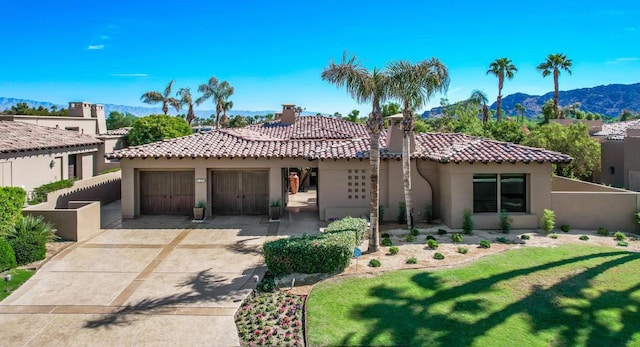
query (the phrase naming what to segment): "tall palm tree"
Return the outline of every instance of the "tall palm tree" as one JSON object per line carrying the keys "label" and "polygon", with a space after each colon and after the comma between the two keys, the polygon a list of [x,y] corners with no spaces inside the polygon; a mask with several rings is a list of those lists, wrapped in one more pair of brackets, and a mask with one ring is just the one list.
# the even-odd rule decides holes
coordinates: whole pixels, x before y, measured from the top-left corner
{"label": "tall palm tree", "polygon": [[514,73],[518,71],[517,69],[510,59],[505,57],[497,59],[490,64],[487,74],[492,74],[498,78],[498,82],[497,111],[497,118],[498,122],[502,120],[501,106],[502,104],[502,91],[505,77],[508,79],[513,79]]}
{"label": "tall palm tree", "polygon": [[141,101],[145,103],[151,104],[162,103],[162,110],[165,115],[168,113],[169,108],[168,106],[170,105],[175,108],[177,113],[180,110],[181,104],[179,100],[175,98],[170,96],[172,87],[174,80],[171,80],[163,92],[153,91],[149,91],[145,93],[141,96]]}
{"label": "tall palm tree", "polygon": [[205,102],[206,100],[211,99],[216,106],[216,115],[215,120],[216,128],[220,128],[220,116],[224,110],[223,104],[234,92],[234,88],[226,81],[219,82],[217,78],[211,77],[207,83],[199,86],[198,91],[204,94],[196,100],[196,104],[199,105]]}
{"label": "tall palm tree", "polygon": [[413,230],[413,214],[411,194],[410,146],[414,121],[414,109],[425,106],[434,93],[445,91],[448,87],[450,80],[446,66],[435,57],[415,64],[405,61],[401,61],[390,64],[388,68],[389,77],[391,81],[390,95],[401,101],[403,117],[402,125],[403,135],[403,151],[402,155],[403,177],[407,225],[409,230]]}
{"label": "tall palm tree", "polygon": [[523,123],[524,122],[524,118],[526,110],[526,109],[522,104],[518,103],[516,103],[515,106],[515,108],[519,116],[518,120],[519,119],[521,119]]}
{"label": "tall palm tree", "polygon": [[488,105],[487,107],[488,98],[486,94],[482,91],[478,90],[474,90],[471,95],[468,101],[473,103],[477,105],[481,105],[482,107],[482,122],[485,123],[488,121]]}
{"label": "tall palm tree", "polygon": [[223,114],[221,119],[221,123],[222,127],[227,127],[228,118],[227,117],[227,111],[230,111],[233,107],[233,101],[229,100],[224,100],[222,104],[222,108]]}
{"label": "tall palm tree", "polygon": [[555,118],[559,118],[560,116],[558,104],[558,98],[559,92],[558,79],[560,74],[560,70],[564,70],[570,74],[572,73],[571,69],[572,65],[572,60],[568,59],[567,60],[567,56],[561,53],[551,54],[547,57],[545,61],[537,66],[537,70],[541,72],[543,78],[553,73],[554,83],[554,114]]}
{"label": "tall palm tree", "polygon": [[188,111],[186,117],[186,121],[191,125],[192,122],[195,118],[195,114],[193,108],[194,101],[193,100],[190,90],[190,88],[182,88],[175,94],[180,98],[179,100],[181,105],[187,105],[188,107]]}
{"label": "tall palm tree", "polygon": [[353,99],[360,103],[371,102],[373,111],[369,114],[367,125],[370,135],[370,192],[371,196],[370,203],[370,218],[371,232],[369,240],[369,251],[376,252],[379,248],[380,244],[379,221],[379,181],[380,159],[380,135],[384,128],[381,104],[388,98],[389,79],[386,73],[375,68],[371,72],[362,66],[355,56],[348,58],[345,52],[340,63],[331,62],[321,75],[322,79],[339,87],[344,87]]}

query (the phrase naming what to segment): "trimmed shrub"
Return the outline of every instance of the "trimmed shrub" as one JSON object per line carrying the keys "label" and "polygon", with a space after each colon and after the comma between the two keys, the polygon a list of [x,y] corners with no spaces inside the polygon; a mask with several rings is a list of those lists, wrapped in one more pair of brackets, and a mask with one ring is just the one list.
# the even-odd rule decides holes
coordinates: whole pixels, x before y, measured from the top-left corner
{"label": "trimmed shrub", "polygon": [[15,254],[17,264],[22,265],[44,259],[46,255],[46,243],[56,239],[52,224],[44,220],[43,216],[36,216],[28,215],[16,224],[13,231],[5,235],[6,240],[11,246]]}
{"label": "trimmed shrub", "polygon": [[263,247],[264,255],[268,270],[276,276],[297,272],[302,273],[327,273],[343,271],[349,264],[355,248],[363,238],[367,228],[366,220],[348,217],[329,224],[325,233],[312,236],[293,237],[266,242]]}
{"label": "trimmed shrub", "polygon": [[406,264],[417,264],[417,258],[414,256],[407,258]]}
{"label": "trimmed shrub", "polygon": [[597,234],[603,236],[609,236],[609,232],[606,228],[602,227],[598,227],[597,230]]}
{"label": "trimmed shrub", "polygon": [[546,234],[550,233],[555,227],[555,215],[554,211],[546,209],[543,210],[543,215],[541,219],[543,229]]}
{"label": "trimmed shrub", "polygon": [[524,234],[519,237],[523,240],[530,240],[530,235]]}
{"label": "trimmed shrub", "polygon": [[462,228],[465,234],[472,234],[474,226],[474,223],[472,218],[472,214],[471,210],[467,209],[466,208],[463,212],[463,221]]}
{"label": "trimmed shrub", "polygon": [[456,233],[451,235],[451,238],[454,243],[459,243],[463,242],[463,235],[459,233]]}
{"label": "trimmed shrub", "polygon": [[626,236],[623,232],[619,231],[615,232],[613,238],[618,241],[622,241],[626,240]]}
{"label": "trimmed shrub", "polygon": [[436,252],[433,257],[433,258],[437,260],[441,260],[445,259],[445,256],[443,254]]}
{"label": "trimmed shrub", "polygon": [[549,236],[548,237],[552,238],[553,239],[557,239],[558,237],[559,236],[555,233],[551,233],[547,235]]}
{"label": "trimmed shrub", "polygon": [[10,269],[14,268],[17,266],[15,254],[10,244],[4,239],[0,237],[0,272]]}
{"label": "trimmed shrub", "polygon": [[378,212],[379,223],[383,222],[384,220],[384,210],[385,210],[383,205],[379,205]]}
{"label": "trimmed shrub", "polygon": [[438,235],[446,235],[447,233],[448,232],[444,229],[438,229],[437,232]]}
{"label": "trimmed shrub", "polygon": [[399,247],[395,246],[391,246],[393,247],[389,247],[389,252],[391,255],[395,255],[399,253]]}
{"label": "trimmed shrub", "polygon": [[400,202],[399,205],[399,216],[398,214],[397,220],[399,224],[403,224],[407,223],[406,212],[407,214],[406,207],[406,203],[404,202]]}
{"label": "trimmed shrub", "polygon": [[502,232],[502,233],[507,234],[509,233],[512,227],[512,225],[513,219],[509,217],[508,211],[504,210],[502,210],[499,215],[499,225]]}
{"label": "trimmed shrub", "polygon": [[503,237],[499,237],[495,239],[497,240],[496,241],[500,243],[507,243],[509,242],[508,239],[507,239]]}
{"label": "trimmed shrub", "polygon": [[491,246],[490,242],[487,240],[482,240],[479,242],[479,246],[482,248],[490,248]]}
{"label": "trimmed shrub", "polygon": [[437,249],[439,246],[438,242],[435,240],[433,240],[429,239],[431,240],[427,240],[427,246],[431,249]]}
{"label": "trimmed shrub", "polygon": [[566,233],[570,231],[570,225],[566,224],[564,224],[560,226],[560,230]]}
{"label": "trimmed shrub", "polygon": [[386,233],[382,233],[381,235],[381,238],[390,238],[390,234],[385,232]]}
{"label": "trimmed shrub", "polygon": [[372,259],[370,260],[368,265],[371,267],[379,267],[381,266],[381,262],[378,260],[376,259]]}
{"label": "trimmed shrub", "polygon": [[415,240],[415,236],[411,234],[409,234],[407,235],[405,240],[408,242],[414,242]]}
{"label": "trimmed shrub", "polygon": [[26,197],[26,193],[24,189],[16,187],[0,187],[0,235],[4,234],[10,231],[18,221],[22,219],[21,211],[23,209]]}
{"label": "trimmed shrub", "polygon": [[587,235],[583,235],[579,237],[580,240],[585,241],[589,240],[589,237]]}
{"label": "trimmed shrub", "polygon": [[427,242],[429,240],[434,240],[435,242],[436,238],[432,235],[428,235],[426,238]]}
{"label": "trimmed shrub", "polygon": [[619,246],[626,247],[628,246],[628,243],[625,241],[621,240],[617,242],[618,247]]}
{"label": "trimmed shrub", "polygon": [[62,180],[42,185],[38,187],[34,188],[29,204],[32,205],[38,204],[47,201],[47,194],[50,192],[56,191],[58,190],[72,187],[75,181],[66,179],[67,180]]}
{"label": "trimmed shrub", "polygon": [[458,247],[457,250],[458,253],[462,254],[466,254],[468,251],[468,249],[464,247]]}
{"label": "trimmed shrub", "polygon": [[383,238],[381,241],[381,245],[387,247],[392,246],[393,244],[390,238]]}
{"label": "trimmed shrub", "polygon": [[413,228],[410,233],[413,236],[418,236],[420,232],[419,231],[417,228]]}

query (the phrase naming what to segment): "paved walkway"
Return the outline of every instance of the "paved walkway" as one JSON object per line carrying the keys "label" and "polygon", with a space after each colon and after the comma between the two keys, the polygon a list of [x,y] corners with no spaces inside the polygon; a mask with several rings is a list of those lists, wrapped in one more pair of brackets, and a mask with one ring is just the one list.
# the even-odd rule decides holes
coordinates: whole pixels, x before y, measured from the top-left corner
{"label": "paved walkway", "polygon": [[243,300],[255,287],[254,275],[262,276],[265,271],[261,251],[262,242],[270,238],[314,232],[323,224],[317,220],[317,214],[286,215],[282,223],[269,223],[266,216],[219,217],[199,223],[193,223],[184,217],[150,216],[123,222],[109,220],[109,227],[91,240],[71,246],[46,263],[31,279],[0,304],[0,334],[3,346],[51,346],[72,345],[109,346],[180,345],[239,346],[233,315]]}

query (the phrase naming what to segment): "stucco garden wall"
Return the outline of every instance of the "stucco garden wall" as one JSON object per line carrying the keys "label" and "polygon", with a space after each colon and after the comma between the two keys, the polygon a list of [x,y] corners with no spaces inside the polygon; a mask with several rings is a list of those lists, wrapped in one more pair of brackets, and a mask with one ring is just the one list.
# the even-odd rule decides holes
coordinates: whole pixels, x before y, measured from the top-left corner
{"label": "stucco garden wall", "polygon": [[81,242],[86,240],[96,235],[100,230],[100,202],[92,201],[72,201],[64,208],[53,209],[45,204],[42,204],[26,208],[22,211],[23,215],[43,216],[45,220],[51,222],[54,226],[56,230],[56,235],[66,240]]}

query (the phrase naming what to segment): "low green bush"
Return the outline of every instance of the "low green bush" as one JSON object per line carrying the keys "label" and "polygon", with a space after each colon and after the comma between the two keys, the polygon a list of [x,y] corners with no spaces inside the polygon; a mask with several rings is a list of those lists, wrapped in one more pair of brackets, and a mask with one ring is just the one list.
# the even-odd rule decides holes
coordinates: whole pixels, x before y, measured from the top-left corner
{"label": "low green bush", "polygon": [[418,236],[420,232],[419,231],[417,228],[413,228],[410,233],[413,236]]}
{"label": "low green bush", "polygon": [[499,225],[502,232],[503,233],[507,234],[511,231],[513,219],[509,217],[509,215],[508,211],[504,210],[502,210],[499,215]]}
{"label": "low green bush", "polygon": [[16,187],[0,187],[0,235],[4,234],[10,231],[18,221],[22,219],[21,211],[23,209],[26,198],[26,193],[24,189]]}
{"label": "low green bush", "polygon": [[451,235],[451,238],[454,243],[459,243],[463,242],[463,235],[459,233],[456,233]]}
{"label": "low green bush", "polygon": [[392,240],[388,238],[383,238],[381,241],[381,245],[387,247],[392,246],[393,244]]}
{"label": "low green bush", "polygon": [[434,240],[435,242],[436,238],[434,236],[430,235],[429,234],[426,238],[427,242],[429,240]]}
{"label": "low green bush", "polygon": [[472,234],[474,226],[474,223],[472,218],[472,214],[471,210],[467,209],[466,208],[463,212],[463,219],[462,228],[465,234]]}
{"label": "low green bush", "polygon": [[438,229],[437,232],[438,235],[445,235],[447,234],[447,230],[443,229]]}
{"label": "low green bush", "polygon": [[491,246],[490,242],[487,240],[481,240],[479,243],[480,247],[483,248],[490,248]]}
{"label": "low green bush", "polygon": [[15,254],[11,246],[4,238],[0,238],[0,272],[10,269],[14,268],[17,266]]}
{"label": "low green bush", "polygon": [[67,180],[62,180],[42,185],[34,188],[29,204],[32,205],[38,204],[47,201],[47,194],[50,192],[56,191],[58,190],[72,187],[75,181],[66,179]]}
{"label": "low green bush", "polygon": [[445,259],[445,256],[443,254],[436,252],[433,257],[433,258],[437,260],[441,260]]}
{"label": "low green bush", "polygon": [[566,233],[570,231],[570,225],[566,224],[564,224],[560,226],[560,230]]}
{"label": "low green bush", "polygon": [[553,238],[551,239],[556,239],[558,238],[558,234],[554,233],[550,233],[549,235],[548,233],[548,237]]}
{"label": "low green bush", "polygon": [[439,246],[438,242],[435,240],[433,240],[429,239],[431,240],[427,240],[427,246],[431,249],[437,249]]}
{"label": "low green bush", "polygon": [[496,237],[496,241],[500,243],[507,243],[509,242],[508,239],[507,239],[504,237],[498,237],[497,239]]}
{"label": "low green bush", "polygon": [[399,213],[397,219],[397,220],[399,224],[403,224],[407,223],[406,212],[407,214],[406,206],[405,202],[400,202],[399,205]]}
{"label": "low green bush", "polygon": [[359,245],[367,230],[367,221],[362,219],[348,217],[333,222],[328,225],[324,233],[312,236],[293,237],[266,242],[263,247],[263,251],[268,270],[276,276],[297,272],[302,273],[327,273],[343,271],[350,263],[355,247]]}
{"label": "low green bush", "polygon": [[618,242],[617,240],[617,244],[618,246],[627,247],[628,245],[628,243],[626,241],[620,240]]}
{"label": "low green bush", "polygon": [[385,232],[386,233],[382,233],[381,235],[381,238],[390,238],[390,234]]}
{"label": "low green bush", "polygon": [[17,223],[12,231],[5,235],[6,240],[11,246],[15,254],[17,264],[22,265],[44,259],[46,255],[46,243],[56,239],[54,232],[53,225],[49,222],[45,221],[42,216],[36,216],[28,215]]}
{"label": "low green bush", "polygon": [[585,241],[589,240],[589,237],[587,235],[583,235],[579,237],[580,240]]}
{"label": "low green bush", "polygon": [[554,211],[546,209],[543,210],[543,215],[541,219],[543,231],[547,234],[551,232],[555,227],[555,215]]}
{"label": "low green bush", "polygon": [[524,234],[519,237],[523,240],[530,240],[530,235]]}
{"label": "low green bush", "polygon": [[407,258],[406,264],[417,264],[417,258],[414,256]]}
{"label": "low green bush", "polygon": [[609,236],[609,232],[606,228],[602,227],[598,227],[597,230],[597,234],[603,236]]}
{"label": "low green bush", "polygon": [[616,231],[618,232],[614,233],[614,239],[618,241],[622,241],[626,240],[626,236],[623,232],[619,231]]}
{"label": "low green bush", "polygon": [[372,259],[370,260],[368,265],[371,267],[379,267],[381,266],[381,262],[378,260],[376,259]]}
{"label": "low green bush", "polygon": [[466,254],[468,251],[468,249],[464,247],[458,247],[457,250],[458,253],[462,254]]}
{"label": "low green bush", "polygon": [[391,246],[393,247],[389,247],[389,252],[391,255],[395,255],[399,253],[399,247],[395,246]]}
{"label": "low green bush", "polygon": [[405,239],[408,242],[414,242],[415,240],[415,236],[411,234],[408,234]]}

